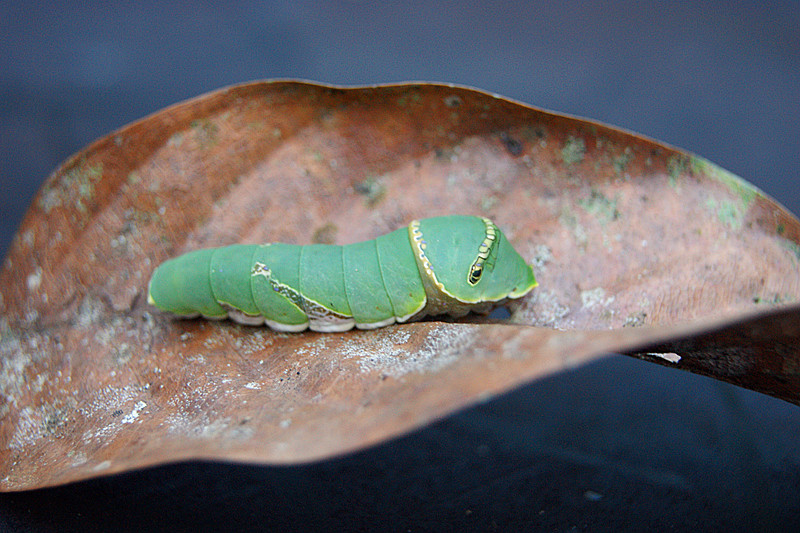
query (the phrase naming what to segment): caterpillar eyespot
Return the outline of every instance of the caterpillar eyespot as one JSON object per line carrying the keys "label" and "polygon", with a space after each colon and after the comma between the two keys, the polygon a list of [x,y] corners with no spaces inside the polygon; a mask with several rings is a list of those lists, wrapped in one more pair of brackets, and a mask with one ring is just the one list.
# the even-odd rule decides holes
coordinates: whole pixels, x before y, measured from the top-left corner
{"label": "caterpillar eyespot", "polygon": [[472,266],[468,279],[468,282],[472,285],[477,284],[481,277],[483,269],[482,264],[476,264]]}
{"label": "caterpillar eyespot", "polygon": [[523,297],[537,285],[532,269],[508,242],[502,232],[488,218],[456,215],[415,220],[408,226],[372,240],[348,245],[294,245],[275,243],[260,245],[237,245],[193,251],[163,263],[153,272],[148,289],[148,302],[159,309],[183,316],[202,316],[212,319],[228,318],[247,325],[266,325],[278,331],[299,332],[308,329],[325,332],[345,331],[352,328],[371,329],[441,314],[462,316],[471,310],[485,312],[507,300]]}

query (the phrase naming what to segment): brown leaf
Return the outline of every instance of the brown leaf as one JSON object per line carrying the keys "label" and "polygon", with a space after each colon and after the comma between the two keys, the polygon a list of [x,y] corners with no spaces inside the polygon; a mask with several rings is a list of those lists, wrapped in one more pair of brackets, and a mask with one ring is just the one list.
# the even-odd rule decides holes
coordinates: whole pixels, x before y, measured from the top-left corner
{"label": "brown leaf", "polygon": [[[342,89],[295,82],[260,82],[221,90],[164,110],[97,141],[61,166],[42,188],[26,216],[0,272],[0,491],[27,490],[180,459],[209,458],[291,464],[355,450],[419,427],[464,406],[609,352],[624,352],[728,381],[800,404],[800,222],[754,187],[699,157],[600,124],[549,113],[470,89],[428,84]],[[534,267],[541,286],[511,309],[510,326],[470,317],[457,323],[431,321],[342,334],[285,334],[228,323],[177,320],[148,308],[143,300],[150,273],[163,260],[196,248],[240,242],[347,243],[372,238],[407,224],[411,219],[451,213],[491,216]]]}

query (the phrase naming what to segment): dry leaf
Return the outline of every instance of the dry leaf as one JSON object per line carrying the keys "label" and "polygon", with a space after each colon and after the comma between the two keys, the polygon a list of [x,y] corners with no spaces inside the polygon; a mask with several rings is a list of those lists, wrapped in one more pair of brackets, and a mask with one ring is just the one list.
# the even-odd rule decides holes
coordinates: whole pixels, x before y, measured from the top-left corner
{"label": "dry leaf", "polygon": [[[58,169],[37,195],[0,271],[0,491],[38,488],[180,459],[207,458],[291,464],[355,450],[419,427],[464,406],[610,352],[623,352],[728,381],[800,404],[800,222],[778,204],[739,178],[700,158],[608,126],[546,112],[473,90],[431,83],[346,89],[294,82],[260,82],[221,90],[164,110],[97,141]],[[149,275],[159,262],[192,249],[241,242],[346,243],[373,238],[418,218],[453,213],[485,215],[494,219],[522,255],[532,263],[541,286],[511,309],[507,324],[470,317],[457,323],[432,321],[340,334],[285,334],[223,322],[177,320],[147,307],[144,296]]]}

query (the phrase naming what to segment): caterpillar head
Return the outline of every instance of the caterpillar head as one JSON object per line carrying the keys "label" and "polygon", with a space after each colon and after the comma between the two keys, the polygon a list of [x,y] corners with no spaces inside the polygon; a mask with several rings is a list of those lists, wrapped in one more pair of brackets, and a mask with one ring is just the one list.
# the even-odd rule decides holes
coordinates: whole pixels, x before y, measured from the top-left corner
{"label": "caterpillar head", "polygon": [[409,232],[421,275],[448,297],[463,303],[472,304],[501,301],[506,298],[516,299],[525,295],[537,285],[532,269],[511,245],[497,226],[490,219],[471,216],[445,216],[413,221],[409,227]]}

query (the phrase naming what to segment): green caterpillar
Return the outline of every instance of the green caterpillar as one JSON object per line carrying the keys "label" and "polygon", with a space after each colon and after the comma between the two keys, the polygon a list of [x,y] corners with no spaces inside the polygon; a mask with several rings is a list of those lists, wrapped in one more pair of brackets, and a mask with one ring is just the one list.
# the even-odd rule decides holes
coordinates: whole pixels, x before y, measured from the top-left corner
{"label": "green caterpillar", "polygon": [[408,226],[372,240],[348,245],[294,245],[277,243],[261,245],[234,245],[190,252],[161,264],[153,273],[148,289],[148,302],[160,309],[188,317],[201,316],[212,319],[230,318],[237,322],[250,325],[266,324],[277,331],[298,332],[308,329],[323,332],[347,331],[352,328],[371,329],[445,313],[458,318],[472,311],[484,313],[506,300],[522,297],[537,285],[532,269],[513,248],[490,219],[471,216],[445,216],[414,221]]}

